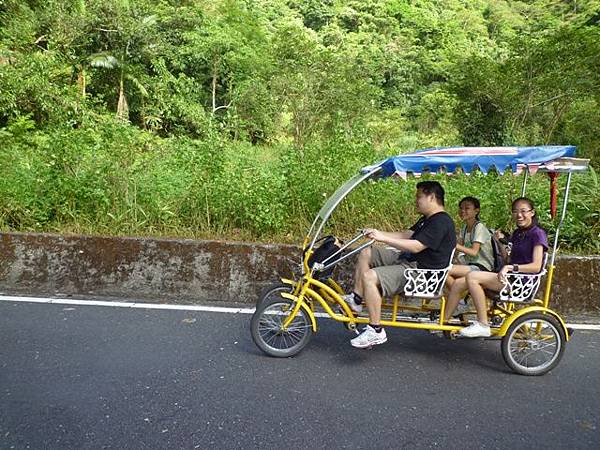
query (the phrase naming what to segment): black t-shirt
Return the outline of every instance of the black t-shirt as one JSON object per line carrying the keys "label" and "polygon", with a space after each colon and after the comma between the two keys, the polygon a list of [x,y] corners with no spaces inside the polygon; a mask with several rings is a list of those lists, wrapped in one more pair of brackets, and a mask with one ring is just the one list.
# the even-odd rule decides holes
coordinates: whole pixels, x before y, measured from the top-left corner
{"label": "black t-shirt", "polygon": [[439,269],[447,267],[449,263],[450,256],[457,243],[454,223],[451,217],[445,212],[439,212],[427,218],[423,217],[410,229],[414,232],[411,238],[417,240],[427,247],[420,252],[412,255],[419,268],[432,269]]}

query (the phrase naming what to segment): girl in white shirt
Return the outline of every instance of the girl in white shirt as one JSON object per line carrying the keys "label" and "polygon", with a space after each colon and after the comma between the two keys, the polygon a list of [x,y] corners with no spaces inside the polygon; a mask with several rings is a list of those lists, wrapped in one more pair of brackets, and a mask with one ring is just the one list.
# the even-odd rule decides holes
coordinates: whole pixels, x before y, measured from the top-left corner
{"label": "girl in white shirt", "polygon": [[459,253],[459,264],[453,265],[448,277],[447,283],[450,288],[444,320],[448,321],[458,304],[463,293],[467,290],[466,275],[472,271],[493,271],[493,259],[492,236],[487,227],[479,220],[480,203],[477,198],[468,196],[459,201],[459,216],[464,222],[459,234],[457,241],[456,249]]}

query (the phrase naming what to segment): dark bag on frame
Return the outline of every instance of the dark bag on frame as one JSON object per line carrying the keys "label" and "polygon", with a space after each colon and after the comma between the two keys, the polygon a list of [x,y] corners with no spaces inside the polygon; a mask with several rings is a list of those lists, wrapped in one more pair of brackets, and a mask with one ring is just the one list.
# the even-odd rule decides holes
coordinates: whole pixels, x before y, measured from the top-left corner
{"label": "dark bag on frame", "polygon": [[[326,236],[318,240],[315,244],[314,250],[308,261],[309,268],[312,268],[315,263],[321,263],[338,251],[342,247],[342,243],[334,236]],[[333,266],[324,271],[316,272],[316,277],[319,279],[326,279],[330,277],[333,272],[334,267]],[[329,264],[338,258],[335,258],[328,262]]]}

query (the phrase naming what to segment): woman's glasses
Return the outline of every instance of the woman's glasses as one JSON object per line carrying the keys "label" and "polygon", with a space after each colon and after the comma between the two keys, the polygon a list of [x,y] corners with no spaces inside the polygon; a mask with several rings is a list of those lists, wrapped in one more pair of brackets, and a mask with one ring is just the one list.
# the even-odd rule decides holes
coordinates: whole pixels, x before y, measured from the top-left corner
{"label": "woman's glasses", "polygon": [[532,209],[522,209],[518,210],[512,210],[512,214],[515,215],[522,214],[520,215],[525,215],[527,213],[532,211]]}

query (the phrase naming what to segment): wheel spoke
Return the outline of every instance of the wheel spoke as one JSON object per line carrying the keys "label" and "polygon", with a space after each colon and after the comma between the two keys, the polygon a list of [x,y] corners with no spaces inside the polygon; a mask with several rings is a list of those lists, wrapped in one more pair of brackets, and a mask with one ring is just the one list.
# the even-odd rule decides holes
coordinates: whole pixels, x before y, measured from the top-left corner
{"label": "wheel spoke", "polygon": [[280,324],[273,322],[272,323],[266,324],[259,324],[259,331],[271,332],[275,332],[281,329],[281,328]]}
{"label": "wheel spoke", "polygon": [[268,343],[272,342],[277,338],[277,334],[272,332],[273,331],[268,331],[270,332],[262,333],[261,336],[267,337],[266,342]]}
{"label": "wheel spoke", "polygon": [[280,328],[280,323],[274,320],[265,318],[265,319],[260,321],[259,325],[259,329],[269,329],[271,330]]}
{"label": "wheel spoke", "polygon": [[509,356],[515,364],[523,369],[528,373],[534,373],[543,370],[554,362],[559,355],[561,350],[560,337],[558,331],[552,323],[542,319],[530,319],[518,325],[508,337],[508,347]]}
{"label": "wheel spoke", "polygon": [[303,335],[303,333],[295,332],[290,332],[285,334],[291,338],[289,339],[295,342],[297,342],[300,340]]}
{"label": "wheel spoke", "polygon": [[277,356],[286,356],[278,352],[285,352],[292,351],[298,346],[303,346],[307,336],[311,333],[311,325],[305,312],[301,309],[288,326],[284,330],[283,325],[289,317],[294,305],[286,299],[268,304],[256,319],[257,321],[256,327],[258,338],[266,348],[277,352]]}
{"label": "wheel spoke", "polygon": [[272,326],[278,329],[280,328],[283,323],[286,317],[278,315],[276,316],[270,316],[268,319],[268,323]]}
{"label": "wheel spoke", "polygon": [[288,327],[287,330],[290,332],[304,332],[301,330],[304,330],[310,327],[310,325],[308,324],[296,324],[298,325]]}

